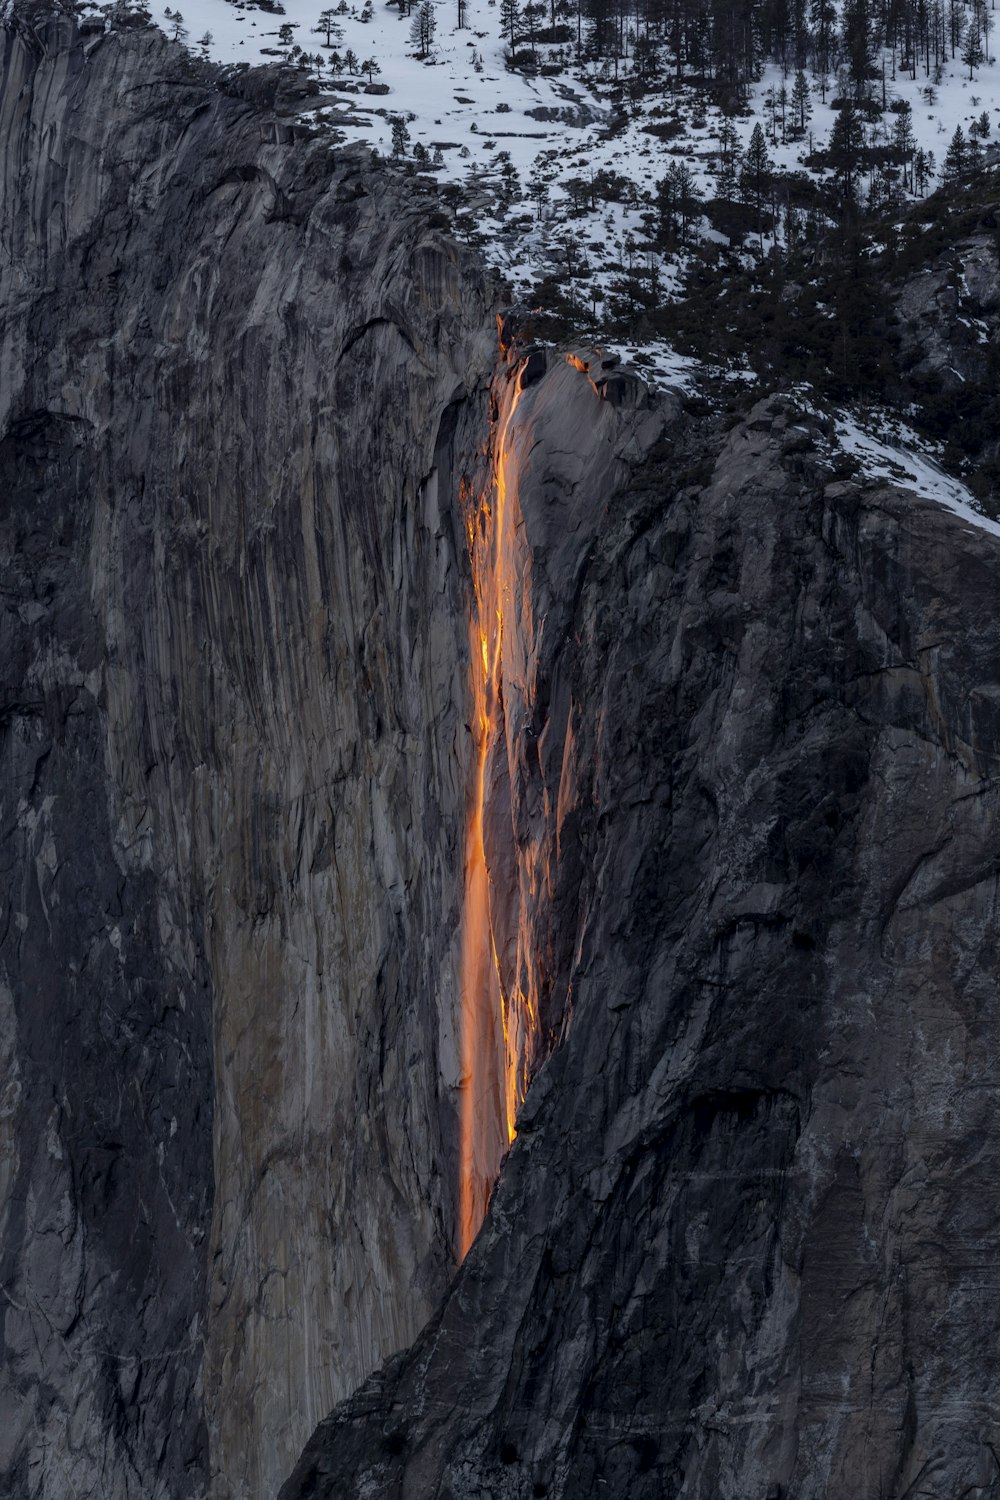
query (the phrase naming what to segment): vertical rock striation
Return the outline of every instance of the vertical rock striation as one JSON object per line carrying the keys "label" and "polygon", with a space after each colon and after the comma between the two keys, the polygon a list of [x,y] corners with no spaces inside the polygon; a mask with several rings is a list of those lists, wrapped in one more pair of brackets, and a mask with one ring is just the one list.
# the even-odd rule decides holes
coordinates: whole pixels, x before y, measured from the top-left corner
{"label": "vertical rock striation", "polygon": [[276,94],[268,75],[220,83],[152,30],[84,34],[25,3],[3,27],[0,90],[0,520],[3,530],[3,801],[7,896],[0,953],[2,1326],[0,1485],[10,1495],[264,1496],[275,1491],[317,1420],[390,1352],[411,1342],[441,1297],[455,1257],[458,1058],[455,1017],[462,854],[470,760],[465,547],[452,497],[458,449],[482,447],[495,338],[485,284],[430,222],[433,205],[367,171],[365,158],[290,139],[299,129],[239,91]]}
{"label": "vertical rock striation", "polygon": [[[710,474],[684,467],[690,435],[675,424],[626,486],[577,487],[574,525],[588,540],[575,588],[555,590],[563,614],[546,673],[572,704],[572,741],[564,737],[561,851],[578,871],[553,927],[566,939],[558,991],[571,998],[564,1038],[534,1081],[485,1224],[439,1312],[420,1338],[320,1425],[281,1497],[630,1496],[763,1500],[999,1493],[995,1415],[997,1318],[992,1269],[1000,1249],[995,1071],[1000,627],[994,609],[1000,537],[900,488],[835,480],[822,426],[780,399],[760,406],[725,439]],[[528,531],[535,478],[562,444],[556,420],[545,441],[521,453],[518,486]],[[530,760],[528,724],[516,739]],[[536,536],[532,558],[552,556]]]}
{"label": "vertical rock striation", "polygon": [[[367,157],[305,140],[286,74],[217,76],[149,30],[89,31],[20,0],[0,30],[0,782],[5,880],[0,947],[0,1489],[13,1496],[201,1497],[309,1497],[598,1497],[770,1500],[1000,1494],[995,1405],[997,836],[999,539],[901,488],[836,481],[823,424],[779,399],[759,406],[727,436],[590,355],[514,354],[496,369],[490,286],[435,225],[434,202],[371,171]],[[487,1127],[466,1157],[462,1120],[481,1068]],[[482,1055],[468,1045],[468,999],[480,1006]],[[480,912],[475,960],[469,911],[473,854]]]}

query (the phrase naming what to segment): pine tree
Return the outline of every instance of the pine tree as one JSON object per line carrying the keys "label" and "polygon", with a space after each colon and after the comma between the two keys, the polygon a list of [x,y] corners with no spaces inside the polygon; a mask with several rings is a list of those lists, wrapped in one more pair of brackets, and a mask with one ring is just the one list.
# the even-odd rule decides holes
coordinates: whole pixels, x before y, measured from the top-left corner
{"label": "pine tree", "polygon": [[944,174],[946,178],[958,179],[965,173],[967,157],[967,149],[965,136],[961,126],[957,126],[945,157],[944,166]]}
{"label": "pine tree", "polygon": [[802,136],[805,132],[807,123],[812,111],[809,85],[804,71],[800,68],[796,74],[791,96],[791,103],[796,133]]}
{"label": "pine tree", "polygon": [[848,102],[839,111],[830,135],[828,155],[844,200],[849,203],[856,201],[858,179],[864,147],[864,129],[861,115],[852,102]]}
{"label": "pine tree", "polygon": [[499,21],[501,33],[509,42],[511,55],[511,63],[515,61],[518,32],[521,16],[520,7],[517,0],[501,0]]}
{"label": "pine tree", "polygon": [[983,52],[978,29],[971,23],[967,28],[962,54],[962,64],[969,68],[969,81],[973,80],[975,69],[983,64]]}
{"label": "pine tree", "polygon": [[432,0],[422,0],[412,15],[410,34],[411,44],[416,47],[418,59],[424,60],[429,56],[436,29],[436,15]]}
{"label": "pine tree", "polygon": [[773,163],[768,154],[766,141],[761,127],[758,122],[754,127],[740,170],[739,185],[742,198],[755,212],[761,251],[763,255],[763,207],[769,193],[773,175]]}
{"label": "pine tree", "polygon": [[913,157],[916,146],[916,141],[912,127],[912,111],[907,101],[900,101],[905,107],[900,108],[895,121],[892,141],[893,153],[903,172],[904,182],[908,184],[913,191]]}
{"label": "pine tree", "polygon": [[323,35],[325,46],[330,47],[334,45],[334,38],[339,38],[342,30],[336,20],[335,11],[331,8],[327,8],[320,13],[317,24],[312,31]]}
{"label": "pine tree", "polygon": [[859,101],[867,96],[870,77],[874,64],[876,29],[866,0],[845,0],[842,25],[844,51],[846,55],[854,100]]}
{"label": "pine tree", "polygon": [[393,116],[391,128],[392,152],[395,157],[405,156],[410,140],[410,135],[405,121],[402,116]]}
{"label": "pine tree", "polygon": [[834,0],[811,0],[810,14],[814,33],[815,57],[816,72],[822,77],[829,73],[831,65],[831,57],[837,17],[837,10]]}
{"label": "pine tree", "polygon": [[528,189],[529,195],[536,204],[538,220],[542,218],[544,205],[549,198],[550,184],[549,178],[540,161],[536,161],[529,179]]}

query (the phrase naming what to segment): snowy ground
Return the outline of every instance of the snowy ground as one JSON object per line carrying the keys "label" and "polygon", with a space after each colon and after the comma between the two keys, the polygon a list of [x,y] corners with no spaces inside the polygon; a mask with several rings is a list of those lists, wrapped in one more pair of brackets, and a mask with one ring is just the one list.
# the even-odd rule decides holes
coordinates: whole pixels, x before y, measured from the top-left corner
{"label": "snowy ground", "polygon": [[836,437],[840,449],[857,460],[864,475],[870,479],[882,479],[935,501],[973,525],[996,536],[1000,536],[1000,524],[983,516],[972,493],[958,480],[942,471],[928,447],[918,436],[898,421],[893,424],[892,442],[887,442],[873,434],[852,415],[842,411],[835,418]]}
{"label": "snowy ground", "polygon": [[[365,93],[368,76],[313,66],[324,90],[315,118],[342,139],[367,141],[388,156],[392,148],[392,117],[404,117],[412,149],[420,142],[440,180],[462,182],[470,191],[470,214],[486,257],[509,278],[516,296],[524,293],[548,270],[577,290],[582,318],[596,322],[624,266],[655,267],[662,297],[678,288],[681,260],[647,248],[650,198],[673,160],[686,162],[704,193],[712,195],[722,117],[690,88],[658,91],[613,119],[608,65],[586,71],[574,62],[572,47],[539,47],[540,60],[565,64],[558,77],[532,77],[506,69],[497,0],[467,0],[464,28],[457,28],[456,0],[438,0],[432,56],[421,62],[410,39],[411,20],[383,0],[371,0],[367,18],[363,0],[348,0],[347,12],[337,16],[336,51],[378,64],[372,81],[389,92]],[[182,18],[192,50],[208,32],[212,38],[201,51],[222,62],[266,63],[287,52],[277,32],[287,22],[303,52],[329,58],[318,23],[322,0],[281,0],[281,15],[258,9],[253,0],[186,0]],[[944,70],[930,103],[924,93],[930,81],[919,67],[916,80],[894,71],[887,55],[886,99],[908,99],[918,147],[933,152],[939,172],[956,124],[966,129],[986,108],[1000,138],[1000,68],[994,60],[980,68],[973,83],[958,59]],[[777,167],[803,171],[810,148],[821,149],[837,116],[828,103],[838,90],[832,79],[825,104],[814,87],[807,135],[801,140],[781,139],[780,123],[768,143]],[[620,198],[574,214],[566,185],[574,178],[587,182],[603,169],[635,183]],[[756,86],[749,114],[733,121],[745,144],[756,122],[772,125],[767,94],[793,82],[772,65]],[[675,357],[661,345],[636,352],[664,379],[675,366]],[[505,206],[500,199],[504,172],[513,168],[521,198]],[[548,197],[540,204],[528,196],[533,176],[542,171],[551,177]],[[673,118],[681,131],[667,142],[649,132]],[[628,81],[630,59],[620,62],[617,82]],[[175,24],[160,11],[154,16],[169,33]]]}
{"label": "snowy ground", "polygon": [[[460,182],[468,189],[469,219],[485,256],[510,279],[515,296],[522,295],[546,272],[555,272],[564,287],[576,288],[583,323],[597,324],[624,266],[656,272],[663,299],[677,288],[683,268],[680,257],[661,255],[647,246],[655,186],[675,160],[692,169],[702,191],[713,196],[722,116],[687,85],[673,92],[666,83],[617,114],[609,96],[613,86],[628,81],[631,58],[619,61],[617,81],[607,65],[586,69],[575,61],[573,46],[538,47],[540,61],[563,66],[558,76],[528,76],[505,67],[498,0],[466,0],[465,27],[457,28],[457,0],[435,0],[436,31],[430,58],[420,62],[410,38],[411,20],[383,0],[347,0],[347,12],[337,15],[336,51],[378,64],[373,83],[389,92],[367,93],[368,75],[310,64],[323,89],[314,117],[340,140],[368,142],[387,156],[392,150],[392,118],[402,116],[410,133],[409,152],[420,143],[438,180]],[[183,21],[189,47],[224,63],[270,62],[288,53],[277,32],[287,22],[304,53],[330,57],[316,22],[327,0],[280,0],[280,15],[259,8],[256,0],[183,0]],[[994,60],[978,69],[975,82],[956,58],[935,84],[918,68],[916,80],[894,71],[886,54],[886,100],[908,99],[917,146],[934,154],[938,173],[956,125],[967,128],[986,109],[1000,140],[1000,65]],[[766,102],[768,93],[794,82],[770,65],[754,91],[749,114],[733,121],[745,145],[758,119],[769,131],[769,148],[777,167],[803,171],[810,149],[822,149],[836,116],[829,103],[838,90],[831,78],[825,104],[814,84],[807,136],[783,141]],[[630,180],[618,201],[599,201],[582,213],[575,212],[566,186],[603,170]],[[671,350],[661,343],[620,350],[661,382],[689,379]],[[529,196],[531,181],[542,172],[551,177],[547,198],[539,204]],[[520,197],[505,206],[501,196],[504,172],[513,168]],[[176,25],[155,0],[154,18],[170,34]],[[649,132],[673,122],[679,132],[669,141]],[[1000,28],[989,44],[1000,48]],[[702,236],[715,234],[702,220]]]}

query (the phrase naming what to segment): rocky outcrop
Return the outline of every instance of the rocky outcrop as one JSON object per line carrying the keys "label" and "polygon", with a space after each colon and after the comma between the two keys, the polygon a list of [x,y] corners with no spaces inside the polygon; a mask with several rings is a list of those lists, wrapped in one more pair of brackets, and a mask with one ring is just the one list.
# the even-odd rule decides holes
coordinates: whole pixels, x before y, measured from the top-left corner
{"label": "rocky outcrop", "polygon": [[[759,407],[728,436],[708,480],[684,483],[683,434],[675,428],[612,503],[586,514],[587,558],[562,626],[556,671],[572,704],[573,827],[578,877],[562,982],[572,1002],[564,1039],[533,1083],[485,1226],[440,1310],[411,1352],[392,1361],[319,1428],[281,1497],[676,1496],[720,1500],[1000,1493],[993,1406],[997,1374],[990,1268],[1000,1247],[994,1107],[1000,638],[993,604],[1000,538],[903,489],[835,480],[821,430],[781,400]],[[523,497],[546,453],[524,453]]]}
{"label": "rocky outcrop", "polygon": [[211,76],[150,28],[95,34],[22,4],[3,30],[0,88],[0,508],[4,578],[2,796],[7,896],[0,952],[2,1355],[0,1367],[0,1488],[8,1495],[262,1496],[275,1492],[316,1422],[391,1352],[410,1343],[440,1300],[455,1263],[456,979],[469,747],[466,545],[452,497],[458,450],[483,448],[496,335],[483,279],[432,223],[435,203],[368,170],[367,158],[304,142],[256,96],[281,97],[275,80]]}
{"label": "rocky outcrop", "polygon": [[[945,391],[957,392],[968,383],[978,384],[995,374],[997,315],[1000,310],[1000,267],[994,235],[981,232],[930,259],[906,278],[895,301],[903,364],[910,378],[934,378]],[[995,229],[995,214],[989,216]]]}

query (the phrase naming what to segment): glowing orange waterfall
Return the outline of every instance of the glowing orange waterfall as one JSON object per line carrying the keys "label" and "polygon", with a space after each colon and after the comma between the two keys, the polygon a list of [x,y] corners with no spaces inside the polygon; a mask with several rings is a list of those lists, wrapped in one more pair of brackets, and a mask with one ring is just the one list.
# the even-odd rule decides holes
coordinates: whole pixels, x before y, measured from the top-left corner
{"label": "glowing orange waterfall", "polygon": [[[487,495],[468,504],[466,517],[475,595],[475,610],[470,632],[476,768],[473,801],[467,830],[461,960],[461,1083],[460,1116],[459,1255],[463,1259],[478,1231],[505,1151],[514,1137],[514,1119],[527,1087],[527,1037],[532,1021],[521,1015],[525,1005],[519,984],[515,996],[504,995],[490,909],[490,887],[484,839],[487,768],[491,753],[505,753],[502,680],[505,620],[514,587],[505,527],[509,524],[510,434],[521,391],[520,374],[508,396],[496,441],[493,482]],[[518,942],[518,974],[522,968],[521,951],[526,925],[523,896]]]}

